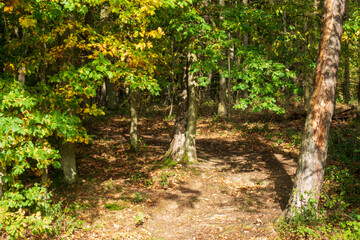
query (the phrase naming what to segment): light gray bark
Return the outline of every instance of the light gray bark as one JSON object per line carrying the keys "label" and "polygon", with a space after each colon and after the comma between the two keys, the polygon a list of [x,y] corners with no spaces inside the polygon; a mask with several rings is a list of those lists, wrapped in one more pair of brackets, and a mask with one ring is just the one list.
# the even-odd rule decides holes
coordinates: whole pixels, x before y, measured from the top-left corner
{"label": "light gray bark", "polygon": [[21,82],[24,86],[25,82],[25,72],[26,70],[24,66],[21,66],[19,69],[18,74],[19,72],[18,78],[19,82]]}
{"label": "light gray bark", "polygon": [[212,83],[213,73],[211,69],[208,76],[209,82],[209,84],[207,86],[207,93],[208,97],[210,97],[211,100],[212,98],[212,93],[211,91],[212,87]]}
{"label": "light gray bark", "polygon": [[[321,39],[319,49],[317,67],[315,78],[315,90],[312,99],[310,108],[307,115],[301,149],[296,176],[294,192],[289,201],[289,205],[283,213],[286,218],[292,218],[296,212],[300,212],[304,213],[303,209],[308,210],[311,206],[316,210],[319,198],[324,175],[327,155],[328,143],[332,117],[334,112],[334,107],[336,84],[336,77],[340,60],[341,40],[343,25],[343,20],[345,5],[345,0],[325,0],[325,8]],[[313,198],[313,203],[310,202]]]}
{"label": "light gray bark", "polygon": [[[226,100],[226,96],[227,84],[225,76],[223,72],[221,70],[220,73],[219,92],[218,115],[218,116],[222,118],[225,118],[227,115]],[[225,1],[223,0],[219,0],[219,5],[222,7],[226,6],[225,5]],[[223,62],[224,61],[220,61],[220,65],[222,65],[223,70],[225,65]],[[225,17],[221,16],[220,16],[220,21],[223,21]]]}
{"label": "light gray bark", "polygon": [[100,93],[100,100],[99,98],[100,105],[105,106],[106,104],[106,82],[104,81],[101,86]]}
{"label": "light gray bark", "polygon": [[187,78],[187,74],[188,68],[185,66],[182,78],[180,77],[181,94],[179,96],[178,101],[178,105],[176,118],[174,134],[173,134],[169,149],[165,155],[165,158],[170,158],[174,161],[179,161],[183,158],[185,150],[185,142],[186,136],[185,136],[187,125],[187,113],[188,93],[186,84]]}
{"label": "light gray bark", "polygon": [[179,97],[179,101],[176,119],[175,128],[174,134],[173,134],[169,149],[165,155],[165,158],[170,158],[174,161],[178,161],[181,160],[184,154],[185,150],[185,135],[187,123],[187,111],[186,107],[187,101],[187,92],[186,88],[183,88],[182,92]]}
{"label": "light gray bark", "polygon": [[[186,136],[185,141],[185,149],[184,160],[190,163],[197,163],[196,144],[196,133],[197,111],[197,83],[193,73],[189,70],[188,76],[187,80],[188,90],[188,98],[187,121],[187,126],[185,136]],[[189,54],[188,58],[190,63],[188,68],[191,69],[191,65],[192,59],[196,56],[192,56]]]}
{"label": "light gray bark", "polygon": [[136,90],[132,90],[134,89],[130,90],[130,115],[131,119],[130,134],[130,138],[131,150],[136,152],[138,149],[138,140],[137,123],[138,121],[136,109],[136,104],[137,96],[136,98],[137,93]]}
{"label": "light gray bark", "polygon": [[64,176],[64,179],[67,184],[73,184],[76,182],[77,178],[77,171],[75,157],[75,143],[67,142],[63,143],[61,143],[60,146],[59,150],[61,157],[60,164],[61,162],[61,168],[63,172]]}
{"label": "light gray bark", "polygon": [[[230,106],[234,101],[233,95],[234,97],[233,88],[231,74],[232,68],[232,64],[234,61],[234,50],[235,52],[234,44],[231,44],[230,48],[229,46],[228,61],[228,84],[227,88],[228,96],[228,102]],[[231,34],[229,32],[228,36],[230,40],[231,38]]]}
{"label": "light gray bark", "polygon": [[219,92],[219,96],[218,111],[218,116],[222,118],[224,118],[227,116],[226,101],[226,90],[227,86],[226,79],[220,72]]}

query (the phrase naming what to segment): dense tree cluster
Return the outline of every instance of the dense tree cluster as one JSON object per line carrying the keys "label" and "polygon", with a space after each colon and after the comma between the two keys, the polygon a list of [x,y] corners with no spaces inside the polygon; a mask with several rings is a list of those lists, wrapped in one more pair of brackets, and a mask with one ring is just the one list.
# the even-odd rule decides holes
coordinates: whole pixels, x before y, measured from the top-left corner
{"label": "dense tree cluster", "polygon": [[[306,135],[302,154],[306,154],[313,149],[313,160],[321,154],[321,161],[314,171],[323,171],[326,157],[328,132],[335,99],[348,103],[360,103],[360,30],[359,3],[349,1],[345,15],[344,35],[341,40],[342,16],[345,2],[340,0],[313,1],[305,0],[274,1],[224,0],[52,0],[1,0],[0,5],[0,42],[0,137],[0,226],[13,236],[20,236],[23,229],[30,228],[34,233],[48,231],[54,218],[50,213],[56,211],[47,188],[51,180],[48,175],[49,166],[62,169],[64,181],[72,185],[76,180],[75,143],[89,143],[90,138],[82,123],[92,116],[103,115],[106,111],[129,107],[131,119],[130,137],[129,142],[133,151],[138,150],[137,112],[160,99],[171,106],[169,115],[173,115],[173,105],[177,109],[175,130],[169,149],[164,158],[170,158],[174,161],[196,162],[196,130],[198,101],[212,100],[218,104],[218,116],[225,119],[230,117],[228,109],[251,109],[255,111],[270,110],[282,114],[288,106],[300,101],[309,112]],[[293,206],[308,203],[299,195],[308,194],[318,194],[320,189],[306,183],[307,187],[294,196]],[[297,186],[303,185],[300,169],[305,169],[309,155],[301,155]],[[337,65],[339,65],[339,87],[335,94]],[[326,89],[329,83],[325,75],[331,75],[332,89]],[[327,91],[331,92],[330,98],[323,102],[322,98]],[[327,108],[322,113],[316,112],[323,103]],[[321,187],[322,174],[313,185]],[[331,67],[326,64],[334,64],[328,72],[321,69]],[[313,136],[321,141],[309,142]],[[331,15],[340,17],[331,20]]]}

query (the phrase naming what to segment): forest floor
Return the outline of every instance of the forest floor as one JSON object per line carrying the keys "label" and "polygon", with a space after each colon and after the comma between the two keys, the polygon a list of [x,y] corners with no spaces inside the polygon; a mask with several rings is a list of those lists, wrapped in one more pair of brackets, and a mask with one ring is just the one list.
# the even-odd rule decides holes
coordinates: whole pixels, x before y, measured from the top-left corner
{"label": "forest floor", "polygon": [[199,163],[185,166],[180,164],[168,168],[162,159],[170,143],[174,120],[165,118],[166,112],[160,110],[147,113],[140,118],[138,131],[140,148],[136,154],[129,151],[129,118],[124,115],[115,115],[99,118],[88,125],[89,133],[95,135],[92,144],[79,146],[76,153],[79,176],[79,183],[71,187],[62,187],[55,195],[66,203],[75,213],[82,226],[71,233],[57,236],[67,239],[150,239],[155,240],[230,239],[276,239],[277,233],[274,228],[274,220],[278,218],[285,206],[291,193],[296,166],[295,160],[299,153],[300,133],[304,123],[305,113],[301,111],[293,111],[283,115],[278,115],[269,113],[257,114],[246,112],[235,112],[226,120],[220,120],[214,114],[215,110],[205,107],[200,110],[197,132],[197,151]]}

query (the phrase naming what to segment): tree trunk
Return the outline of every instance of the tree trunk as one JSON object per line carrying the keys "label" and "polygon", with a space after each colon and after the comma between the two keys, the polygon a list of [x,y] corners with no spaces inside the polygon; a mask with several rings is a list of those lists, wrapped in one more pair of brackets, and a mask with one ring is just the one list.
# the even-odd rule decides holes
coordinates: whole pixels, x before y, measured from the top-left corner
{"label": "tree trunk", "polygon": [[[358,79],[357,94],[357,118],[360,119],[360,65],[359,63],[358,72]],[[359,42],[359,46],[358,44],[359,50],[359,55],[360,53],[360,38],[358,40]]]}
{"label": "tree trunk", "polygon": [[166,154],[165,153],[165,158],[170,158],[174,161],[179,161],[183,157],[185,149],[185,135],[187,123],[187,90],[184,86],[181,95],[180,93],[179,100],[177,114],[176,118],[175,129],[170,146]]}
{"label": "tree trunk", "polygon": [[[222,118],[224,118],[227,116],[226,101],[226,95],[227,85],[225,76],[223,72],[225,68],[225,65],[223,61],[221,60],[220,59],[220,63],[222,71],[220,71],[219,93],[218,116]],[[219,0],[219,4],[221,7],[225,7],[225,1],[223,0]],[[221,22],[225,21],[224,20],[224,18],[221,14],[220,19]]]}
{"label": "tree trunk", "polygon": [[18,77],[18,81],[22,83],[22,85],[25,85],[25,74],[26,70],[24,66],[21,66],[19,69],[18,73],[19,73]]}
{"label": "tree trunk", "polygon": [[3,179],[3,178],[6,174],[6,166],[5,166],[2,164],[0,164],[0,201],[6,189],[6,184]]}
{"label": "tree trunk", "polygon": [[339,63],[341,47],[341,38],[343,27],[343,19],[345,7],[345,0],[326,0],[325,5],[324,18],[322,26],[322,33],[319,48],[317,67],[315,78],[315,89],[307,116],[301,150],[298,162],[295,184],[295,190],[289,201],[289,204],[283,213],[286,218],[292,218],[297,211],[305,214],[304,210],[308,210],[312,208],[316,209],[324,176],[325,165],[326,161],[330,128],[333,114],[333,108],[335,97],[336,83],[336,79]]}
{"label": "tree trunk", "polygon": [[77,178],[77,171],[75,157],[75,143],[67,142],[65,143],[61,143],[60,146],[61,164],[61,168],[63,172],[64,176],[64,179],[66,183],[71,184],[75,183]]}
{"label": "tree trunk", "polygon": [[212,98],[212,82],[213,74],[211,69],[208,76],[209,82],[209,84],[207,86],[207,95],[211,100]]}
{"label": "tree trunk", "polygon": [[349,49],[348,43],[345,43],[345,64],[344,81],[343,89],[344,95],[344,99],[346,104],[349,104],[350,100],[350,70],[349,51],[348,47]]}
{"label": "tree trunk", "polygon": [[308,111],[310,107],[312,93],[313,91],[313,78],[306,73],[304,75],[304,79],[302,87],[303,87],[304,95],[304,107],[306,111]]}
{"label": "tree trunk", "polygon": [[100,89],[99,103],[101,106],[105,106],[106,104],[106,82],[104,81],[101,86]]}
{"label": "tree trunk", "polygon": [[171,117],[172,115],[174,103],[174,89],[175,77],[176,59],[174,51],[174,39],[172,39],[171,42],[171,52],[172,56],[171,73],[171,81],[169,89],[169,93],[170,107],[169,115],[167,116]]}
{"label": "tree trunk", "polygon": [[192,58],[190,53],[188,53],[187,65],[184,69],[184,73],[181,84],[182,88],[182,92],[179,97],[179,101],[175,126],[175,130],[169,149],[165,155],[165,158],[170,158],[174,161],[179,161],[183,160],[185,162],[194,163],[197,161],[196,150],[196,132],[197,110],[197,85],[196,80],[193,73],[190,72],[191,66]]}
{"label": "tree trunk", "polygon": [[[240,96],[240,97],[245,99],[248,98],[249,95],[248,88],[247,88],[243,90],[239,90]],[[244,32],[243,41],[244,46],[247,47],[248,47],[249,43],[249,34],[248,32]],[[244,66],[242,70],[243,72],[243,74],[245,74],[248,68],[247,66]],[[248,4],[248,0],[242,0],[243,4],[247,6]],[[238,63],[240,66],[240,59],[239,57],[239,63]]]}
{"label": "tree trunk", "polygon": [[130,92],[130,115],[131,119],[130,134],[130,140],[131,150],[135,152],[138,150],[138,142],[137,123],[138,121],[136,109],[136,102],[137,98],[136,97],[137,93],[136,90],[131,89]]}
{"label": "tree trunk", "polygon": [[[234,60],[234,50],[235,52],[234,44],[231,44],[230,48],[229,46],[228,61],[228,90],[227,88],[228,94],[228,101],[229,105],[233,104],[234,100],[233,95],[234,97],[233,88],[231,75],[232,67],[232,63]],[[229,40],[231,39],[231,35],[229,32],[228,37],[229,35]]]}
{"label": "tree trunk", "polygon": [[[196,145],[196,133],[197,111],[197,83],[193,73],[190,71],[188,71],[187,83],[188,91],[188,97],[187,120],[187,126],[185,136],[185,153],[183,158],[186,162],[193,163],[197,162]],[[192,57],[189,52],[188,61],[190,62],[189,69],[191,69],[191,64],[193,56]],[[226,90],[226,84],[225,86],[225,92]]]}
{"label": "tree trunk", "polygon": [[218,116],[222,118],[224,118],[227,116],[226,101],[226,89],[227,87],[226,78],[220,73],[219,94],[218,113]]}
{"label": "tree trunk", "polygon": [[117,107],[117,101],[115,88],[115,84],[108,79],[107,78],[105,82],[106,84],[106,104],[107,108],[111,110],[115,110]]}

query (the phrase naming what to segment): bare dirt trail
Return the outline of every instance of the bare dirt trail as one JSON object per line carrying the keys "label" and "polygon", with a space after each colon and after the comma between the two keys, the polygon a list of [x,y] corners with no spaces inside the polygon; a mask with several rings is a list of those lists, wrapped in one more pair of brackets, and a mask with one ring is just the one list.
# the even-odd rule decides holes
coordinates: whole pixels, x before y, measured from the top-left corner
{"label": "bare dirt trail", "polygon": [[[254,239],[276,239],[276,233],[273,228],[273,222],[281,213],[282,209],[285,205],[291,188],[291,176],[295,173],[296,165],[293,160],[285,157],[281,154],[258,154],[236,155],[234,152],[232,156],[222,155],[222,159],[215,156],[206,159],[199,153],[200,163],[194,166],[198,173],[186,184],[167,193],[168,195],[151,210],[150,217],[142,227],[151,232],[154,239]],[[247,169],[240,169],[246,165]]]}
{"label": "bare dirt trail", "polygon": [[[199,119],[197,138],[198,164],[188,166],[185,174],[183,168],[173,170],[153,169],[152,164],[164,154],[170,142],[168,128],[161,119],[151,118],[141,120],[139,126],[142,147],[138,154],[129,153],[127,140],[129,121],[123,117],[115,116],[108,120],[95,123],[91,126],[91,133],[96,135],[92,146],[84,146],[79,148],[77,153],[80,177],[80,183],[77,187],[65,190],[62,194],[84,207],[78,211],[78,217],[84,220],[83,227],[65,238],[70,239],[138,239],[160,240],[227,239],[275,239],[277,235],[272,223],[281,213],[286,204],[292,188],[292,178],[296,170],[296,164],[291,153],[280,148],[275,148],[256,131],[247,131],[246,128],[257,129],[261,126],[245,126],[246,120],[234,124],[214,121],[207,118]],[[107,204],[116,204],[121,208],[114,211],[107,208]],[[266,132],[281,128],[275,124]],[[164,171],[172,174],[164,176]],[[261,125],[265,130],[268,125]]]}

